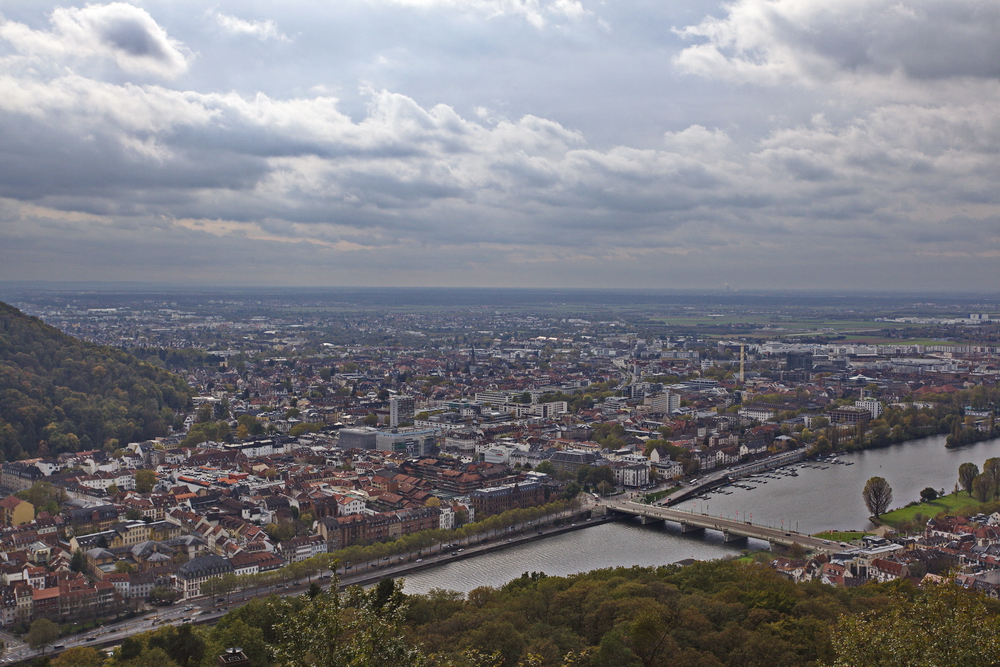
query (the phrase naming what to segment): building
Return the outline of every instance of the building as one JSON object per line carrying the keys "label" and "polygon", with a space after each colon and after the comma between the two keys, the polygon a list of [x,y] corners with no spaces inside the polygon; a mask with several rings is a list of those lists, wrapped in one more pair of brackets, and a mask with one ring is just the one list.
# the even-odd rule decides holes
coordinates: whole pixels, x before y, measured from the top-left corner
{"label": "building", "polygon": [[540,505],[545,502],[544,490],[541,484],[537,482],[522,482],[513,484],[474,490],[469,495],[470,501],[477,517],[483,518],[513,509],[520,509]]}
{"label": "building", "polygon": [[842,406],[828,412],[831,422],[839,424],[849,424],[853,425],[862,424],[866,424],[872,419],[872,414],[870,410],[862,407],[846,406]]}
{"label": "building", "polygon": [[669,414],[680,408],[680,395],[669,391],[664,391],[647,397],[645,401],[651,408],[653,413]]}
{"label": "building", "polygon": [[555,452],[549,459],[557,471],[565,471],[574,473],[582,467],[596,465],[600,459],[597,453],[576,449],[570,449]]}
{"label": "building", "polygon": [[339,440],[340,448],[345,450],[350,449],[376,449],[376,435],[379,433],[377,429],[365,427],[366,428],[342,429],[339,433]]}
{"label": "building", "polygon": [[437,453],[437,429],[404,429],[399,431],[379,432],[375,433],[375,448],[380,451],[395,452],[404,452],[413,456],[431,456]]}
{"label": "building", "polygon": [[390,427],[394,429],[407,424],[412,424],[414,420],[415,401],[413,397],[407,396],[395,396],[390,398],[389,412],[390,420]]}
{"label": "building", "polygon": [[208,555],[195,558],[182,565],[175,574],[175,588],[184,600],[202,595],[200,586],[209,579],[223,576],[234,571],[233,565],[228,559],[217,555]]}
{"label": "building", "polygon": [[884,409],[882,404],[880,401],[873,399],[863,399],[855,401],[855,407],[856,407],[868,410],[871,414],[871,419],[878,419],[883,413]]}
{"label": "building", "polygon": [[615,476],[616,481],[619,485],[631,488],[636,488],[644,486],[649,483],[649,466],[642,463],[635,463],[624,461],[616,461],[611,464],[611,468]]}
{"label": "building", "polygon": [[14,462],[4,462],[0,468],[0,487],[11,493],[28,489],[35,483],[41,480],[45,476],[37,466],[28,464],[24,462]]}
{"label": "building", "polygon": [[11,527],[31,522],[34,518],[34,506],[30,503],[12,495],[0,500],[0,523],[7,527]]}

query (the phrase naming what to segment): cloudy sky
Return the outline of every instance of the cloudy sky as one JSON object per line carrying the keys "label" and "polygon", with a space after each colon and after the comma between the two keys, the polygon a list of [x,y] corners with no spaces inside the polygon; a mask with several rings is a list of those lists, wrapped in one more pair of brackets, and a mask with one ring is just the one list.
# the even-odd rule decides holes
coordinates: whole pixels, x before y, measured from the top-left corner
{"label": "cloudy sky", "polygon": [[310,0],[216,2],[176,0],[73,4],[0,0],[0,280],[154,281],[233,285],[383,285],[841,289],[996,291],[1000,270],[1000,5],[996,0],[739,0],[724,4],[696,0]]}

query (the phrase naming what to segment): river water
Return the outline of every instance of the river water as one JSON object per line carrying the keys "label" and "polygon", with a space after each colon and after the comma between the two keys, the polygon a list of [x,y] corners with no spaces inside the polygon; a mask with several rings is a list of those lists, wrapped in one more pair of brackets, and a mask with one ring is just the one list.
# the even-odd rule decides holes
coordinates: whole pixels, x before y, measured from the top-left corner
{"label": "river water", "polygon": [[[970,461],[981,467],[985,459],[1000,455],[1000,438],[952,450],[944,448],[945,436],[934,436],[889,447],[839,456],[839,460],[854,465],[826,465],[825,469],[799,467],[797,477],[749,481],[756,490],[727,489],[732,495],[712,494],[708,500],[691,500],[674,507],[704,513],[751,520],[755,523],[791,528],[807,534],[829,529],[847,530],[872,528],[860,493],[871,476],[884,476],[894,491],[893,508],[919,499],[919,491],[928,486],[951,493],[956,482],[958,465]],[[557,577],[606,567],[668,564],[687,558],[706,560],[738,554],[742,548],[767,548],[764,542],[724,544],[720,533],[707,531],[703,534],[681,535],[677,525],[660,523],[641,526],[638,522],[622,521],[580,530],[414,573],[406,577],[406,592],[421,593],[436,587],[466,592],[480,586],[499,586],[527,571],[541,571]]]}

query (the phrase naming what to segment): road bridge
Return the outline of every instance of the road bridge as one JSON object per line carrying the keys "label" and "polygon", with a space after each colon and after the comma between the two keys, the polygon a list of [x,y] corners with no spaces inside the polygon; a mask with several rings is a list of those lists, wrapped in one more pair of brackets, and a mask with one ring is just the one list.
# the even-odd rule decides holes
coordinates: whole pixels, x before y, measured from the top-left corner
{"label": "road bridge", "polygon": [[792,531],[758,525],[748,522],[669,508],[626,501],[609,500],[602,503],[609,512],[640,517],[644,523],[652,521],[672,521],[681,525],[683,532],[690,532],[708,529],[721,531],[726,542],[752,538],[784,546],[800,545],[806,549],[826,553],[833,553],[842,549],[840,544]]}

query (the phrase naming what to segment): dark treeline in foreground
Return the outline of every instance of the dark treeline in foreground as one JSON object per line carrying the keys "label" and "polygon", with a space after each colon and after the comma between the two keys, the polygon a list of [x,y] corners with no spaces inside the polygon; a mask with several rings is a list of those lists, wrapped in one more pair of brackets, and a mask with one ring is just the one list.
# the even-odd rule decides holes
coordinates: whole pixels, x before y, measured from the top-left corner
{"label": "dark treeline in foreground", "polygon": [[907,583],[868,585],[853,589],[835,588],[818,583],[794,584],[760,563],[715,561],[680,567],[608,569],[567,577],[527,574],[499,589],[479,588],[466,595],[442,591],[406,597],[390,579],[367,591],[353,589],[338,595],[318,591],[297,597],[258,600],[231,612],[212,628],[168,627],[130,638],[105,662],[94,649],[77,649],[53,661],[53,667],[84,664],[99,667],[209,667],[226,646],[240,646],[254,667],[412,667],[560,667],[564,666],[637,667],[783,667],[815,665],[949,666],[965,664],[1000,665],[1000,605],[994,600],[945,584],[920,590]]}
{"label": "dark treeline in foreground", "polygon": [[177,420],[188,407],[191,393],[183,379],[116,349],[80,341],[6,304],[0,303],[0,452],[6,460],[15,460],[25,455],[47,455],[106,447],[166,435],[170,426],[183,426]]}

